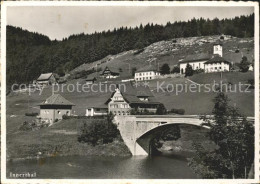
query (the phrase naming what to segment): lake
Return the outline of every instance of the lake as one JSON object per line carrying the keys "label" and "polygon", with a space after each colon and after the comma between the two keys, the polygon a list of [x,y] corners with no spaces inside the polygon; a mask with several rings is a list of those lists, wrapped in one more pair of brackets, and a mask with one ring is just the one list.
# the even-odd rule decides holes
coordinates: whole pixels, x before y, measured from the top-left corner
{"label": "lake", "polygon": [[118,179],[122,178],[129,179],[192,179],[200,178],[188,167],[186,158],[181,156],[173,155],[164,155],[162,156],[155,156],[151,157],[147,156],[135,156],[126,158],[114,157],[77,156],[52,157],[43,159],[36,159],[17,161],[11,161],[7,162],[7,177],[10,178],[10,172],[15,173],[23,173],[27,172],[32,173],[36,173],[36,178],[41,179],[47,178],[58,179],[66,178],[77,179]]}

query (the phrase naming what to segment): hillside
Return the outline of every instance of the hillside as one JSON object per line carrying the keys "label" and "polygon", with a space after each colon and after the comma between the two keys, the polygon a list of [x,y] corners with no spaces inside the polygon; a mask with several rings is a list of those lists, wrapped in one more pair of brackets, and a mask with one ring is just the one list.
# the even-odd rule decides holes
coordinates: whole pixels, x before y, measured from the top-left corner
{"label": "hillside", "polygon": [[[178,64],[179,60],[185,57],[190,54],[208,53],[213,54],[213,43],[220,38],[216,35],[214,36],[191,37],[187,38],[180,38],[157,42],[145,47],[139,54],[138,50],[133,50],[127,51],[114,55],[110,55],[100,60],[96,61],[92,63],[86,63],[79,66],[72,70],[70,73],[74,73],[86,70],[89,70],[99,68],[105,68],[106,65],[113,69],[118,71],[121,67],[122,71],[120,75],[123,78],[127,77],[131,77],[131,68],[140,68],[150,64],[159,67],[165,63],[169,64],[171,69]],[[223,47],[223,57],[229,61],[235,63],[239,63],[244,55],[247,57],[249,62],[252,62],[254,59],[254,38],[237,38],[229,36],[224,36]],[[97,72],[91,75],[98,77]]]}
{"label": "hillside", "polygon": [[[127,60],[131,61],[131,65],[141,62],[144,66],[146,61],[153,58],[153,51],[156,55],[157,49],[165,50],[155,57],[162,62],[171,62],[172,57],[174,61],[172,64],[175,64],[179,57],[182,57],[186,54],[193,51],[194,45],[190,46],[187,45],[186,49],[176,47],[177,54],[174,53],[175,46],[174,39],[179,38],[197,37],[223,34],[241,38],[249,38],[254,36],[254,14],[251,15],[220,20],[216,18],[212,20],[200,18],[201,19],[193,19],[186,22],[169,22],[165,25],[156,25],[150,24],[137,26],[133,28],[122,27],[117,29],[104,31],[99,33],[73,35],[60,41],[55,40],[51,41],[45,36],[10,26],[7,26],[7,84],[10,85],[14,83],[28,83],[38,77],[41,73],[54,72],[62,75],[85,63],[92,63],[110,55],[115,55],[122,53]],[[147,49],[141,54],[137,54],[133,59],[124,53],[127,51],[131,52],[145,48]],[[208,44],[201,47],[204,52],[208,50]],[[171,46],[173,50],[168,50],[164,44]],[[153,48],[158,44],[158,48]],[[236,43],[235,47],[239,47]],[[154,43],[156,45],[150,45]]]}

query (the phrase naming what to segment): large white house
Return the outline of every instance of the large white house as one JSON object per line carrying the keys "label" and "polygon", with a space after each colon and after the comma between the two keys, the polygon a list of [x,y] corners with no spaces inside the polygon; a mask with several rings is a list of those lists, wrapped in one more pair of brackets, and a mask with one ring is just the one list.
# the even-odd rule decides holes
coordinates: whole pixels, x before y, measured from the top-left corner
{"label": "large white house", "polygon": [[139,81],[152,80],[158,78],[159,75],[160,77],[160,72],[155,68],[157,67],[150,65],[152,66],[148,66],[138,69],[135,73],[135,81]]}
{"label": "large white house", "polygon": [[192,68],[194,70],[202,69],[207,73],[214,72],[229,71],[230,69],[230,62],[225,59],[222,57],[223,53],[222,43],[219,41],[217,41],[217,42],[213,44],[213,54],[203,53],[191,55],[189,55],[184,59],[179,62],[180,68],[180,73],[183,74],[187,71],[185,71],[188,63]]}
{"label": "large white house", "polygon": [[126,82],[116,88],[115,92],[113,92],[111,96],[105,103],[108,107],[108,112],[112,112],[115,115],[130,115],[131,111],[131,109],[138,109],[142,111],[146,110],[150,112],[155,112],[159,105],[164,105],[158,101],[157,100],[151,92],[149,87],[139,86],[134,87],[131,82]]}

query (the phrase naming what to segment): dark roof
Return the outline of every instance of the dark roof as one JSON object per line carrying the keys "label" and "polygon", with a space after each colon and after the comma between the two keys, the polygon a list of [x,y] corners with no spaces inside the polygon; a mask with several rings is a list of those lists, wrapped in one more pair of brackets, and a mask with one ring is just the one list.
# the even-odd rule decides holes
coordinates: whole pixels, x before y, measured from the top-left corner
{"label": "dark roof", "polygon": [[218,40],[214,43],[212,44],[214,45],[223,45],[222,41]]}
{"label": "dark roof", "polygon": [[148,66],[150,65],[146,66],[137,70],[136,72],[145,72],[154,71],[158,71],[156,67],[152,65]]}
{"label": "dark roof", "polygon": [[119,75],[119,72],[115,70],[115,69],[110,67],[110,69],[107,65],[101,72],[100,75],[103,75],[105,70],[107,69],[111,71],[110,72],[114,74]]}
{"label": "dark roof", "polygon": [[37,80],[38,81],[47,80],[54,74],[52,73],[44,73],[46,74],[41,74]]}
{"label": "dark roof", "polygon": [[222,57],[218,55],[214,55],[213,57],[203,64],[221,63],[223,62],[229,64],[231,63]]}
{"label": "dark roof", "polygon": [[[149,87],[142,86],[138,86],[137,84],[137,87],[133,86],[131,82],[125,82],[127,83],[123,83],[119,84],[119,89],[125,101],[129,103],[130,104],[161,104],[161,102],[157,101],[157,100],[152,93]],[[148,101],[142,101],[137,97],[147,97],[148,99]],[[111,96],[105,103],[106,104],[108,104],[113,96],[115,92],[113,92]]]}
{"label": "dark roof", "polygon": [[46,105],[72,105],[72,106],[76,105],[67,100],[59,94],[54,94],[48,98],[43,102],[39,105],[41,106]]}
{"label": "dark roof", "polygon": [[207,60],[211,58],[211,54],[205,53],[197,53],[199,54],[195,54],[189,55],[181,61],[180,60],[179,64],[182,63],[196,62],[197,61]]}

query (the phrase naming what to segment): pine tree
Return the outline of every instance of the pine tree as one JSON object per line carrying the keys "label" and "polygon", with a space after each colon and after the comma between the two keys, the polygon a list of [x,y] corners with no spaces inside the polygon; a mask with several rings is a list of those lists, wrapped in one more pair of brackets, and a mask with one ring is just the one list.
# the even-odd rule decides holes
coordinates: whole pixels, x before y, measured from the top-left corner
{"label": "pine tree", "polygon": [[166,62],[165,65],[164,63],[160,69],[160,73],[164,75],[165,74],[169,74],[170,72],[170,68],[168,64]]}
{"label": "pine tree", "polygon": [[185,72],[185,77],[190,76],[192,76],[194,71],[193,71],[192,67],[189,63],[186,65]]}

